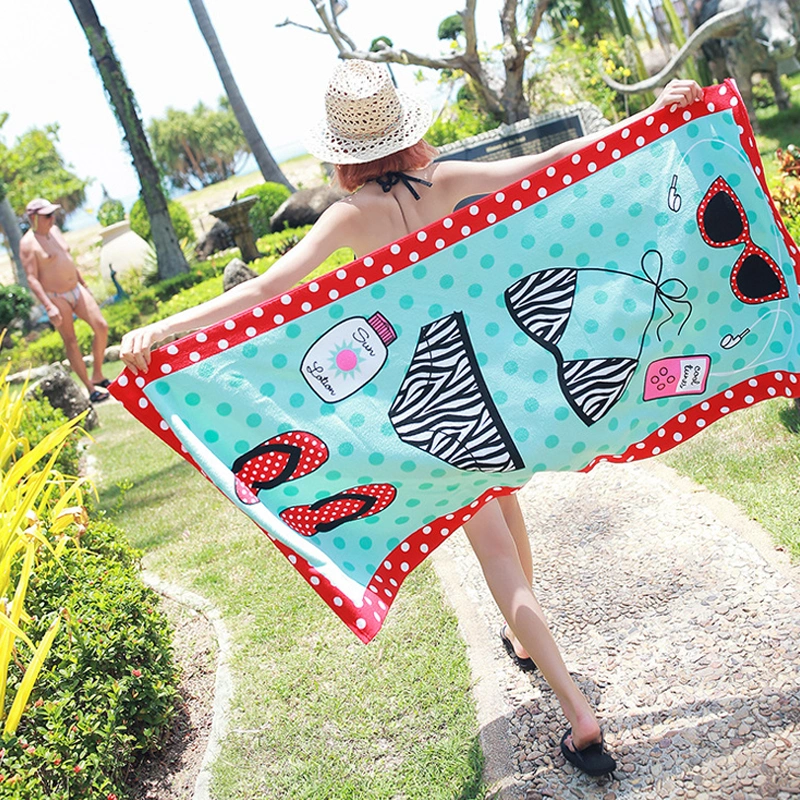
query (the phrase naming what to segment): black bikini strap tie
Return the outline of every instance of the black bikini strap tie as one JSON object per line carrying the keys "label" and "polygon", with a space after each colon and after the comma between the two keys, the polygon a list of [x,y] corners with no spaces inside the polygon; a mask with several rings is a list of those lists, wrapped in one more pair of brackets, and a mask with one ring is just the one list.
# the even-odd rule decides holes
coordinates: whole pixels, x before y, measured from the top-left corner
{"label": "black bikini strap tie", "polygon": [[387,172],[384,176],[374,179],[381,187],[384,193],[389,192],[393,186],[400,182],[410,191],[415,200],[419,200],[420,196],[411,182],[416,183],[431,187],[432,183],[423,179],[400,172]]}

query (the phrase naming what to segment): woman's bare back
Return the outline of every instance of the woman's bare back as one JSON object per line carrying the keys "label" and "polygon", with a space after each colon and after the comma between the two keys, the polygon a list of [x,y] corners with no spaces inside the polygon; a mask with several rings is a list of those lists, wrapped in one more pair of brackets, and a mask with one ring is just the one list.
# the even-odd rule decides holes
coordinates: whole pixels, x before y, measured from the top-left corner
{"label": "woman's bare back", "polygon": [[409,180],[409,185],[419,194],[416,200],[411,190],[401,179],[385,191],[378,182],[370,181],[355,193],[339,202],[357,208],[365,223],[354,229],[350,238],[355,239],[350,245],[358,256],[365,255],[428,225],[452,212],[457,203],[464,198],[454,189],[457,181],[453,180],[459,171],[458,165],[434,163],[422,169],[412,170],[405,173],[409,178],[430,183],[430,187],[414,180]]}

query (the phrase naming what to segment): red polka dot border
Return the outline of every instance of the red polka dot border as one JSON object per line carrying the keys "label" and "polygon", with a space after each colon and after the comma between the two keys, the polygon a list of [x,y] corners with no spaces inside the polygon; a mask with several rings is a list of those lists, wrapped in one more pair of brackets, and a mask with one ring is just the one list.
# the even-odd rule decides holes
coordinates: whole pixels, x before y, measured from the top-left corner
{"label": "red polka dot border", "polygon": [[312,587],[358,638],[367,644],[379,632],[405,578],[429,555],[465,522],[469,520],[482,506],[499,496],[508,495],[518,491],[518,487],[507,487],[497,486],[488,490],[466,507],[456,512],[448,514],[415,531],[402,542],[385,558],[372,577],[360,600],[354,601],[344,593],[323,574],[268,531],[263,531]]}
{"label": "red polka dot border", "polygon": [[625,463],[640,460],[664,453],[693,436],[715,421],[737,410],[749,407],[760,401],[778,397],[791,398],[800,397],[800,373],[776,371],[763,374],[741,382],[728,389],[689,408],[669,420],[644,439],[628,447],[622,454],[597,456],[580,472],[588,472],[600,462]]}

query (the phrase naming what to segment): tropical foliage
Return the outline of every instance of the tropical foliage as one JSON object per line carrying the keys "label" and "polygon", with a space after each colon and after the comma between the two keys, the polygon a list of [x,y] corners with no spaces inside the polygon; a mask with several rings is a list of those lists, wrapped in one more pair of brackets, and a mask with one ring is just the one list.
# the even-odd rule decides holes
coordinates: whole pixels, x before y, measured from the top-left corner
{"label": "tropical foliage", "polygon": [[[21,627],[31,620],[25,609],[28,586],[34,571],[52,559],[59,559],[67,547],[75,545],[86,516],[83,506],[82,479],[65,477],[55,470],[55,463],[66,440],[81,421],[82,417],[66,422],[36,442],[19,435],[24,413],[24,391],[12,396],[11,387],[5,380],[8,370],[7,365],[0,375],[0,516],[0,597],[5,598],[0,604],[0,719],[4,720],[3,733],[8,736],[15,733],[37,678],[61,625],[62,615],[59,609],[49,615],[47,626],[36,642]],[[9,676],[15,685],[13,693],[9,691]]]}
{"label": "tropical foliage", "polygon": [[625,98],[606,85],[602,79],[599,68],[620,82],[629,81],[633,73],[632,67],[628,66],[625,48],[612,37],[601,38],[593,45],[587,44],[579,21],[572,17],[548,54],[536,55],[531,62],[533,74],[528,83],[528,93],[533,113],[543,113],[555,107],[586,101],[593,103],[608,120],[615,121],[646,106],[651,99],[640,94]]}
{"label": "tropical foliage", "polygon": [[107,227],[122,221],[125,219],[125,210],[121,201],[116,199],[107,198],[100,205],[97,212],[97,218],[101,225]]}
{"label": "tropical foliage", "polygon": [[779,148],[776,153],[776,158],[779,171],[775,185],[772,189],[772,196],[790,233],[796,241],[800,239],[800,147],[790,143],[785,150]]}
{"label": "tropical foliage", "polygon": [[455,103],[446,106],[432,124],[425,137],[426,141],[436,147],[475,135],[498,127],[498,121],[478,108],[474,104],[464,100],[459,100]]}
{"label": "tropical foliage", "polygon": [[[0,138],[0,184],[15,213],[21,217],[28,202],[35,197],[45,197],[62,205],[66,212],[74,211],[85,201],[85,191],[89,181],[76,176],[57,149],[59,125],[54,123],[41,128],[33,128],[17,138],[12,145],[8,145]],[[5,120],[0,114],[0,128]]]}
{"label": "tropical foliage", "polygon": [[139,578],[139,553],[126,544],[123,534],[109,521],[90,519],[80,539],[82,546],[67,549],[56,564],[53,560],[39,567],[29,586],[31,630],[40,630],[57,609],[64,609],[62,628],[39,675],[35,691],[15,735],[0,739],[0,796],[17,800],[71,800],[78,797],[102,799],[129,797],[126,784],[132,769],[145,753],[157,748],[163,741],[175,711],[178,679],[171,646],[171,628],[157,607],[158,599]]}
{"label": "tropical foliage", "polygon": [[170,183],[177,188],[198,189],[231,177],[236,171],[249,152],[249,147],[226,96],[220,97],[218,109],[212,109],[201,102],[190,112],[168,108],[163,118],[153,118],[148,127],[148,134],[158,166]]}
{"label": "tropical foliage", "polygon": [[282,184],[271,182],[266,182],[246,189],[239,194],[240,198],[255,195],[259,198],[249,212],[249,221],[256,239],[271,233],[270,220],[281,204],[292,194],[288,188]]}
{"label": "tropical foliage", "polygon": [[[174,231],[179,240],[187,240],[191,243],[196,242],[196,235],[192,226],[190,217],[184,206],[178,201],[170,200],[167,205],[169,214]],[[130,217],[131,229],[146,241],[152,241],[151,223],[144,200],[140,197],[131,208]]]}
{"label": "tropical foliage", "polygon": [[29,290],[19,285],[0,286],[0,331],[11,327],[14,323],[23,322],[27,319],[34,302],[33,297]]}
{"label": "tropical foliage", "polygon": [[25,390],[12,393],[5,369],[0,372],[0,592],[0,758],[0,797],[21,800],[64,800],[75,797],[111,797],[123,792],[125,776],[135,761],[161,741],[174,713],[178,678],[172,658],[170,629],[155,607],[156,598],[137,578],[139,554],[124,543],[118,531],[109,522],[91,521],[84,505],[88,480],[74,477],[78,467],[76,441],[82,417],[69,421],[43,401],[25,399]]}

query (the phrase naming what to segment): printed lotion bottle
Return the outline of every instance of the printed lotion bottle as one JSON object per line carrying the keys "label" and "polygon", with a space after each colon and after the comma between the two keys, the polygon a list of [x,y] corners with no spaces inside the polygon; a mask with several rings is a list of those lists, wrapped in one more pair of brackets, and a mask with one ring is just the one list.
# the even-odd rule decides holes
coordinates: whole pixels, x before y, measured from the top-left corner
{"label": "printed lotion bottle", "polygon": [[309,385],[322,400],[329,403],[336,403],[348,397],[366,385],[378,372],[386,361],[388,353],[387,348],[397,337],[395,330],[383,315],[377,312],[370,317],[349,317],[330,329],[313,344],[306,353],[301,364],[301,373]]}

